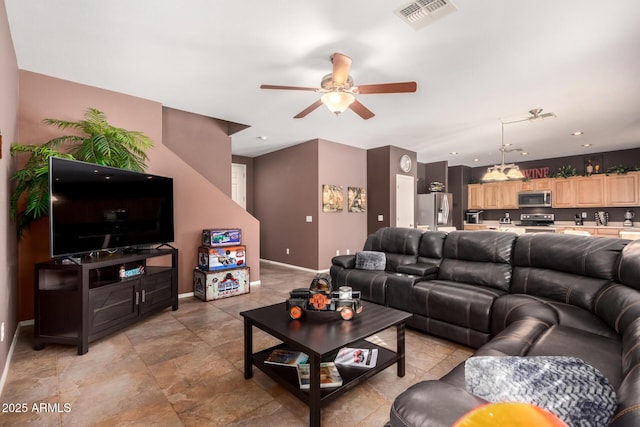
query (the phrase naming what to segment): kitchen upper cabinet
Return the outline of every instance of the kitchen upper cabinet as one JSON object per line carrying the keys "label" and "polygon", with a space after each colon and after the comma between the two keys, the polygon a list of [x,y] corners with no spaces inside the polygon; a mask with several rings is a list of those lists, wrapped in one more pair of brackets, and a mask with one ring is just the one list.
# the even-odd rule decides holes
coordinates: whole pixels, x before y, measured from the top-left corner
{"label": "kitchen upper cabinet", "polygon": [[639,172],[631,172],[623,175],[611,175],[605,176],[604,183],[605,205],[613,207],[618,206],[627,207],[640,205]]}
{"label": "kitchen upper cabinet", "polygon": [[553,178],[543,178],[541,179],[534,179],[526,181],[521,182],[521,191],[535,191],[552,190],[552,184]]}
{"label": "kitchen upper cabinet", "polygon": [[605,201],[605,186],[604,184],[606,176],[602,174],[588,176],[569,178],[574,181],[575,191],[575,207],[602,207],[606,206]]}
{"label": "kitchen upper cabinet", "polygon": [[518,209],[517,194],[521,191],[535,191],[552,190],[552,208],[588,208],[625,207],[640,206],[640,172],[630,172],[622,175],[614,175],[596,174],[588,176],[578,176],[566,178],[551,178],[535,179],[527,181],[509,181],[479,184],[469,184],[468,189],[468,209]]}
{"label": "kitchen upper cabinet", "polygon": [[509,182],[503,182],[499,187],[499,204],[500,208],[507,209],[518,209],[518,192],[521,191],[522,186],[523,182],[519,181],[511,181]]}
{"label": "kitchen upper cabinet", "polygon": [[484,187],[483,192],[483,209],[501,209],[500,198],[501,186],[506,183],[498,182],[495,183],[491,183],[483,184]]}
{"label": "kitchen upper cabinet", "polygon": [[552,185],[552,208],[565,208],[574,207],[574,181],[570,178],[559,178],[553,180]]}
{"label": "kitchen upper cabinet", "polygon": [[518,209],[518,199],[517,195],[521,188],[522,181],[511,181],[509,182],[500,182],[480,184],[468,184],[468,209]]}
{"label": "kitchen upper cabinet", "polygon": [[483,202],[483,188],[484,188],[482,184],[468,184],[468,209],[484,209]]}

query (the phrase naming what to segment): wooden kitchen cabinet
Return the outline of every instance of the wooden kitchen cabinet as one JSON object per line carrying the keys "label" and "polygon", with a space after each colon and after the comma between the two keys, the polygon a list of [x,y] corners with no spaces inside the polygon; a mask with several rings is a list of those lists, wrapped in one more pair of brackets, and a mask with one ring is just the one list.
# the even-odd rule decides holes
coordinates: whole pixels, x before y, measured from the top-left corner
{"label": "wooden kitchen cabinet", "polygon": [[483,209],[500,209],[500,197],[501,187],[504,183],[500,182],[491,183],[483,184],[484,187],[483,192]]}
{"label": "wooden kitchen cabinet", "polygon": [[553,180],[552,185],[552,208],[567,208],[574,207],[574,181],[570,178],[559,178]]}
{"label": "wooden kitchen cabinet", "polygon": [[468,209],[484,209],[483,202],[483,184],[468,184]]}
{"label": "wooden kitchen cabinet", "polygon": [[542,178],[540,179],[534,179],[526,181],[521,182],[521,191],[535,191],[552,190],[552,184],[553,178]]}
{"label": "wooden kitchen cabinet", "polygon": [[605,206],[615,207],[618,206],[626,207],[633,206],[638,206],[640,203],[639,172],[632,172],[622,175],[609,175],[604,177],[604,184]]}
{"label": "wooden kitchen cabinet", "polygon": [[574,203],[574,207],[604,207],[605,205],[604,187],[605,175],[592,175],[590,176],[578,177],[570,178],[574,183],[575,196]]}
{"label": "wooden kitchen cabinet", "polygon": [[518,192],[521,191],[522,185],[522,181],[511,181],[509,182],[503,182],[499,187],[499,207],[503,209],[518,209]]}

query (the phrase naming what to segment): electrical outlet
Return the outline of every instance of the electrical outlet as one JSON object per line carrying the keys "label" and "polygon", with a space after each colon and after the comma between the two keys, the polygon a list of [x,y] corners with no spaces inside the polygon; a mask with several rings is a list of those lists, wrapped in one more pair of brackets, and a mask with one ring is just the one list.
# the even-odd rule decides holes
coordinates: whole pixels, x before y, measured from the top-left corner
{"label": "electrical outlet", "polygon": [[286,248],[286,254],[289,255],[290,253],[290,249],[288,248]]}
{"label": "electrical outlet", "polygon": [[2,322],[0,325],[0,342],[4,342],[5,336],[5,322]]}
{"label": "electrical outlet", "polygon": [[380,222],[384,221],[384,219],[383,215],[378,215],[377,218],[378,222]]}
{"label": "electrical outlet", "polygon": [[306,216],[306,222],[310,223],[314,221],[313,220],[312,216],[308,215],[310,216]]}
{"label": "electrical outlet", "polygon": [[340,250],[336,250],[336,256],[339,256],[340,254]]}
{"label": "electrical outlet", "polygon": [[346,249],[346,254],[349,255],[350,254],[350,250],[348,249]]}
{"label": "electrical outlet", "polygon": [[581,215],[582,218],[585,219],[587,218],[587,212],[582,212]]}

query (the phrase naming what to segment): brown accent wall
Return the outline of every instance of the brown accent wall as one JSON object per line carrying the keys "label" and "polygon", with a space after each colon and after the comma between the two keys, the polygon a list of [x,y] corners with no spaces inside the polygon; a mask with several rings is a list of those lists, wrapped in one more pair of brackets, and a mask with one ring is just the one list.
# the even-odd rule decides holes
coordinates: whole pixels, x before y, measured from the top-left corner
{"label": "brown accent wall", "polygon": [[12,340],[17,327],[18,314],[18,290],[17,286],[18,268],[17,260],[18,256],[15,227],[9,219],[8,203],[12,188],[9,178],[15,171],[15,164],[10,155],[10,143],[18,138],[18,131],[17,127],[18,117],[19,75],[16,57],[9,29],[4,0],[0,0],[0,136],[1,140],[0,157],[0,320],[5,326],[5,339],[0,344],[0,376],[4,369]]}
{"label": "brown accent wall", "polygon": [[417,194],[424,194],[429,193],[428,188],[431,182],[442,182],[445,186],[445,192],[450,192],[448,180],[448,161],[442,161],[438,162],[435,162],[423,164],[419,163],[418,174],[418,187]]}
{"label": "brown accent wall", "polygon": [[[343,255],[348,248],[351,254],[362,249],[366,236],[366,214],[348,212],[347,186],[367,187],[366,150],[318,139],[290,147],[254,158],[255,213],[262,225],[261,231],[262,257],[266,259],[316,270],[328,269],[337,250]],[[343,187],[344,207],[342,212],[326,213],[322,211],[322,184],[338,185]],[[309,216],[312,222],[306,221]]]}
{"label": "brown accent wall", "polygon": [[[227,194],[217,187],[163,144],[163,109],[159,103],[26,71],[20,71],[19,132],[21,143],[41,143],[58,134],[56,129],[41,123],[42,119],[49,117],[73,120],[80,119],[85,108],[94,107],[104,111],[110,123],[124,128],[143,132],[154,141],[155,146],[149,153],[148,172],[172,177],[174,181],[175,246],[180,250],[179,293],[192,292],[192,271],[197,262],[197,252],[203,228],[237,227],[243,229],[243,242],[247,247],[248,264],[251,269],[251,281],[259,280],[260,274],[259,263],[260,253],[259,222],[229,198]],[[49,260],[47,222],[42,220],[19,244],[19,316],[21,320],[33,318],[33,263]]]}
{"label": "brown accent wall", "polygon": [[343,189],[344,207],[342,212],[326,213],[322,211],[322,189],[318,187],[318,194],[316,206],[319,226],[319,257],[317,261],[317,269],[328,269],[331,265],[331,258],[338,253],[345,254],[348,249],[351,254],[363,249],[367,234],[367,212],[349,212],[348,205],[348,187],[367,187],[367,155],[365,150],[319,139],[319,154],[318,158],[320,187],[324,184],[340,185]]}
{"label": "brown accent wall", "polygon": [[[370,191],[370,204],[372,208],[367,214],[367,225],[368,233],[374,233],[378,228],[396,225],[396,175],[408,175],[417,179],[418,174],[417,153],[394,146],[385,146],[367,150],[368,187]],[[400,169],[400,158],[405,154],[409,155],[412,161],[412,169],[407,174]],[[378,221],[378,215],[383,215],[383,221]]]}
{"label": "brown accent wall", "polygon": [[[314,140],[254,158],[255,187],[255,216],[261,223],[261,256],[265,259],[317,270],[318,260],[318,235],[319,231],[317,212],[319,186],[318,177],[318,140]],[[306,222],[306,215],[313,216],[313,222]],[[288,247],[289,254],[285,253]]]}
{"label": "brown accent wall", "polygon": [[187,163],[200,172],[203,176],[227,195],[231,197],[231,138],[228,134],[228,123],[222,120],[170,108],[163,106],[162,111],[163,143]]}
{"label": "brown accent wall", "polygon": [[458,166],[448,167],[448,180],[447,191],[453,194],[453,225],[458,229],[463,229],[464,221],[466,219],[465,212],[467,208],[468,194],[468,188],[467,184],[469,181],[471,173],[471,167],[460,165]]}

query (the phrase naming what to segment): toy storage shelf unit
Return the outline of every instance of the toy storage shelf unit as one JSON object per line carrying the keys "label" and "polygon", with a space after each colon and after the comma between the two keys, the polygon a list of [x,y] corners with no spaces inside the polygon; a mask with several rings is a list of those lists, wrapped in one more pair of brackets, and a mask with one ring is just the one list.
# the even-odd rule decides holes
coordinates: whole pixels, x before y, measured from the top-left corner
{"label": "toy storage shelf unit", "polygon": [[131,253],[120,253],[101,255],[83,260],[78,263],[53,261],[35,264],[35,298],[34,349],[41,350],[48,343],[55,343],[76,345],[80,356],[88,351],[88,343],[121,329],[170,306],[174,311],[178,309],[178,249],[152,249]]}

